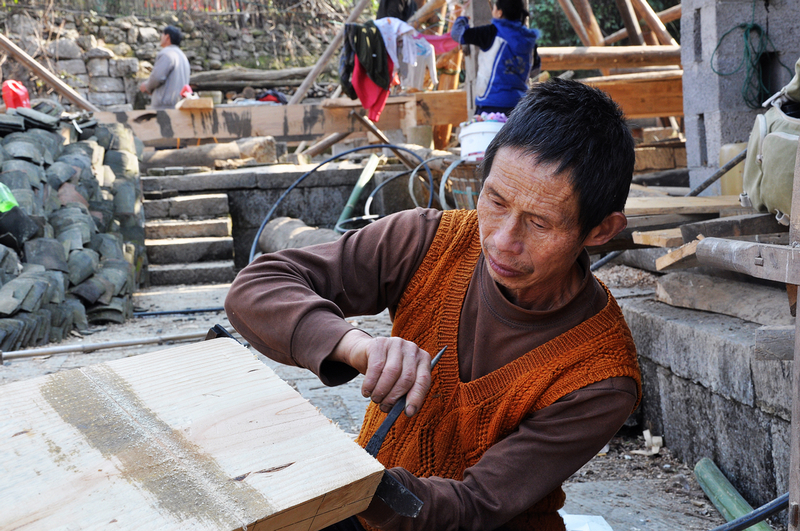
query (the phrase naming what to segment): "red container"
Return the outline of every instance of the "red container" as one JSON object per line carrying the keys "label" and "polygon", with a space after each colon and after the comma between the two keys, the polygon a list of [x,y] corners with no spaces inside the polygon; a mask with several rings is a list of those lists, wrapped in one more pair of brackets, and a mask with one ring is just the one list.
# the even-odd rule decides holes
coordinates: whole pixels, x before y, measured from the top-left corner
{"label": "red container", "polygon": [[7,108],[25,107],[30,108],[30,101],[28,92],[25,86],[17,80],[8,80],[3,82],[2,87],[2,94],[4,103]]}

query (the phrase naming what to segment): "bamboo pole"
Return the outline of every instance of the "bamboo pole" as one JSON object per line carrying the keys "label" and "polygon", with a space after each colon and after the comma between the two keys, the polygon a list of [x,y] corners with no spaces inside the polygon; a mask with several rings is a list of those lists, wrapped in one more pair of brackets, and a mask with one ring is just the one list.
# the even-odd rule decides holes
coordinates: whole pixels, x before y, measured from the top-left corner
{"label": "bamboo pole", "polygon": [[[615,0],[624,23],[625,29],[631,44],[636,45],[645,45],[641,28],[637,17],[630,0]],[[607,39],[606,40],[606,44],[608,44]]]}
{"label": "bamboo pole", "polygon": [[0,33],[0,46],[10,55],[15,59],[27,67],[50,86],[58,93],[75,105],[85,110],[92,112],[100,112],[100,109],[88,101],[79,94],[15,44],[4,35]]}
{"label": "bamboo pole", "polygon": [[[344,39],[345,25],[343,25],[341,29],[320,58],[312,71],[306,77],[287,103],[291,105],[300,103],[316,79],[325,68],[333,55],[339,49]],[[351,23],[356,20],[363,10],[370,5],[371,0],[360,0],[346,20],[345,24]]]}
{"label": "bamboo pole", "polygon": [[651,66],[680,65],[680,46],[624,46],[622,47],[544,47],[537,49],[542,61],[542,70],[573,70],[607,68],[625,68]]}
{"label": "bamboo pole", "polygon": [[558,0],[561,7],[567,17],[568,20],[584,46],[590,46],[591,44],[589,36],[577,11],[570,0]]}
{"label": "bamboo pole", "polygon": [[664,24],[646,0],[632,0],[633,6],[643,17],[649,27],[663,45],[677,45],[677,43],[668,32]]}
{"label": "bamboo pole", "polygon": [[[665,24],[681,18],[681,4],[678,4],[656,14],[661,22]],[[628,37],[628,32],[626,28],[623,28],[605,37],[605,44],[609,45],[624,39],[624,38]],[[643,21],[639,21],[640,30]]]}

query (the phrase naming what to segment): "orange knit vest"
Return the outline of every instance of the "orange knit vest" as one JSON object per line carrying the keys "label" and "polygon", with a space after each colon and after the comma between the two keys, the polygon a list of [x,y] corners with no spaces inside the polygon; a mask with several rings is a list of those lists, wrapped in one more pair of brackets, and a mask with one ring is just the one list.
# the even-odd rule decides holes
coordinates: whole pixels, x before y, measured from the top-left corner
{"label": "orange knit vest", "polygon": [[[411,419],[402,414],[389,432],[378,455],[378,460],[388,468],[401,466],[419,478],[433,476],[461,480],[465,469],[475,464],[491,446],[514,431],[526,416],[555,402],[572,391],[611,377],[626,376],[636,379],[641,397],[641,382],[634,344],[620,309],[609,292],[607,306],[596,315],[567,332],[523,355],[515,361],[467,384],[460,381],[457,346],[460,312],[473,271],[481,251],[476,211],[445,211],[428,253],[403,294],[394,320],[393,334],[414,342],[429,353],[435,353],[447,344],[447,350],[432,373],[432,386],[419,412]],[[556,511],[563,506],[565,495],[560,487],[505,525],[509,530],[564,531],[563,521]],[[374,404],[370,404],[357,442],[364,446],[386,416]]]}

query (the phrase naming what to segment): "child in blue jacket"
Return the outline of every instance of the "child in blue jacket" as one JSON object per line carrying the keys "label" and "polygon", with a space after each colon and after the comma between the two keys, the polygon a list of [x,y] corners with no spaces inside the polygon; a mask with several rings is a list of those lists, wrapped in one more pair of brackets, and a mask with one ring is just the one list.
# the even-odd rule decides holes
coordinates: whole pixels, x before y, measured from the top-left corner
{"label": "child in blue jacket", "polygon": [[507,116],[524,95],[528,88],[527,82],[532,70],[538,71],[540,62],[536,49],[536,42],[540,35],[539,30],[526,28],[525,22],[528,17],[523,0],[494,0],[492,11],[493,20],[491,24],[470,28],[467,17],[458,17],[451,30],[451,36],[458,43],[475,45],[479,47],[477,82],[475,103],[477,116],[483,112],[504,112]]}

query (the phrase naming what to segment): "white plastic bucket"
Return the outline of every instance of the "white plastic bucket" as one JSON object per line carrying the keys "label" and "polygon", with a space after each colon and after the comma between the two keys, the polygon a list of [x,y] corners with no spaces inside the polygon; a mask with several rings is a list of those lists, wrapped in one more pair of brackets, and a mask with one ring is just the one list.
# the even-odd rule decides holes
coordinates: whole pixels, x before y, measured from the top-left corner
{"label": "white plastic bucket", "polygon": [[462,127],[459,135],[459,139],[461,146],[461,158],[470,161],[475,161],[483,159],[485,151],[491,141],[501,129],[504,124],[503,122],[488,121],[482,122],[475,122]]}

